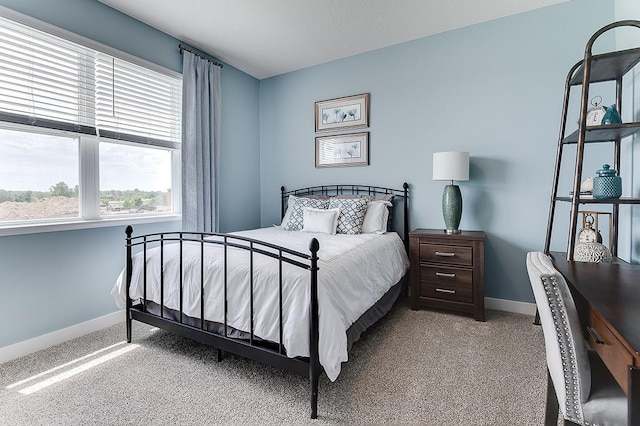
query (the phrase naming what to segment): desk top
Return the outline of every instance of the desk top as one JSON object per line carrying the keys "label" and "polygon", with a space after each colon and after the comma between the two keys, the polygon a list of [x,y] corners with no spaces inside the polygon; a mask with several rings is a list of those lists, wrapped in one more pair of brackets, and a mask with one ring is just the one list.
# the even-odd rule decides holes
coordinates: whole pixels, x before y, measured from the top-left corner
{"label": "desk top", "polygon": [[604,264],[568,261],[564,252],[551,252],[550,254],[556,267],[566,279],[584,298],[612,327],[621,339],[629,345],[636,355],[636,358],[640,357],[640,266],[622,262],[618,263]]}

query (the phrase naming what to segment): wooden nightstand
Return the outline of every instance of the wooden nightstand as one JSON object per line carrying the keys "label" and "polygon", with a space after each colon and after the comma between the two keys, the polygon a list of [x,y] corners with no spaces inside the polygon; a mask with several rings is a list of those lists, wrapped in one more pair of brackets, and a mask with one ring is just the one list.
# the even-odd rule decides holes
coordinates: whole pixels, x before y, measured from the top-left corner
{"label": "wooden nightstand", "polygon": [[480,231],[463,231],[459,234],[448,235],[441,229],[417,229],[410,233],[411,293],[411,306],[413,310],[425,307],[444,308],[473,314],[477,321],[485,321],[484,298],[484,233]]}

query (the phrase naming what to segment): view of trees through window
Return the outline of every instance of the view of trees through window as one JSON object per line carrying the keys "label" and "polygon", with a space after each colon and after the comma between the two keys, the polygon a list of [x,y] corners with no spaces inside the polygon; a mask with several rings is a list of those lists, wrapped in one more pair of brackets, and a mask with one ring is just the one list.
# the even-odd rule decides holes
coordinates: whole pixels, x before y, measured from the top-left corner
{"label": "view of trees through window", "polygon": [[[10,222],[49,219],[78,218],[80,214],[79,183],[79,137],[62,134],[51,134],[0,129],[0,222]],[[100,181],[98,216],[107,216],[119,214],[153,214],[172,212],[171,185],[171,150],[123,145],[114,143],[100,143]]]}
{"label": "view of trees through window", "polygon": [[16,130],[0,129],[0,222],[41,219],[79,217],[78,187],[79,183],[78,170],[79,158],[77,138],[72,136],[45,134],[33,132],[21,132]]}
{"label": "view of trees through window", "polygon": [[0,221],[13,221],[51,218],[78,217],[77,184],[75,188],[70,188],[63,181],[51,187],[49,191],[35,191],[29,190],[15,191],[0,189]]}
{"label": "view of trees through window", "polygon": [[142,191],[138,189],[132,190],[112,190],[100,192],[100,214],[132,213],[159,212],[167,212],[171,211],[170,198],[170,191],[163,192],[161,191]]}
{"label": "view of trees through window", "polygon": [[182,78],[180,74],[146,62],[98,44],[85,45],[83,40],[78,44],[76,37],[65,32],[63,37],[0,16],[0,61],[3,76],[0,80],[0,228],[17,228],[35,221],[35,226],[63,221],[77,223],[88,222],[118,215],[152,216],[179,212],[180,191],[171,189],[179,187],[181,130]]}
{"label": "view of trees through window", "polygon": [[100,142],[100,156],[99,166],[100,180],[100,215],[124,213],[164,213],[172,211],[171,186],[172,188],[172,150],[141,145],[106,142]]}
{"label": "view of trees through window", "polygon": [[[34,220],[39,219],[74,217],[79,217],[78,184],[72,188],[64,182],[58,182],[47,191],[37,191],[27,190],[15,191],[0,189],[0,221]],[[164,191],[144,191],[137,189],[131,190],[109,190],[100,192],[100,215],[107,215],[131,213],[171,212],[170,190]]]}

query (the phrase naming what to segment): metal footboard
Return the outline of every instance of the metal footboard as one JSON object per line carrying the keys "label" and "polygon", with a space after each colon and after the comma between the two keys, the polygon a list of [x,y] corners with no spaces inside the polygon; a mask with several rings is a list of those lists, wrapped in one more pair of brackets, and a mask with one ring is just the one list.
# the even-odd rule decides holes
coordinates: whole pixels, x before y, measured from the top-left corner
{"label": "metal footboard", "polygon": [[[309,247],[310,253],[306,254],[268,243],[245,237],[215,233],[175,232],[149,234],[133,237],[133,227],[127,226],[126,231],[126,322],[127,343],[132,341],[132,320],[140,321],[192,339],[214,347],[220,361],[223,350],[310,378],[311,389],[311,418],[317,418],[318,381],[321,371],[318,349],[319,330],[318,309],[318,258],[319,244],[317,239],[312,239]],[[309,271],[310,277],[310,343],[308,359],[287,357],[283,342],[283,267],[285,263]],[[256,255],[265,256],[278,260],[278,306],[279,336],[276,348],[265,346],[260,338],[256,340],[254,318],[254,259]],[[249,253],[250,313],[250,327],[248,340],[229,336],[228,313],[228,248],[245,250]],[[223,291],[224,303],[224,317],[221,334],[208,329],[204,316],[205,248],[209,244],[223,247],[224,277]],[[183,247],[186,242],[200,244],[200,315],[199,326],[185,322],[185,315],[183,309]],[[164,247],[171,243],[179,245],[179,277],[180,299],[177,320],[165,315],[165,304]],[[160,293],[159,314],[149,312],[147,308],[147,256],[149,249],[159,246],[160,256]],[[141,251],[143,258],[143,298],[136,300],[131,299],[130,290],[133,268],[133,251]]]}

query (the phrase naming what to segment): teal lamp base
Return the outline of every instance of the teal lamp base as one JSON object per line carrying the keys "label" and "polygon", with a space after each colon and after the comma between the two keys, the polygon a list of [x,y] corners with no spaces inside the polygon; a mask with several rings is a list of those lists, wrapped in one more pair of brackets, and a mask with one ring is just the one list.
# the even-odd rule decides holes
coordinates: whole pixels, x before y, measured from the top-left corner
{"label": "teal lamp base", "polygon": [[457,234],[461,232],[458,228],[461,220],[462,210],[462,198],[460,189],[458,185],[451,184],[445,186],[442,201],[442,207],[445,226],[445,232],[448,234]]}

